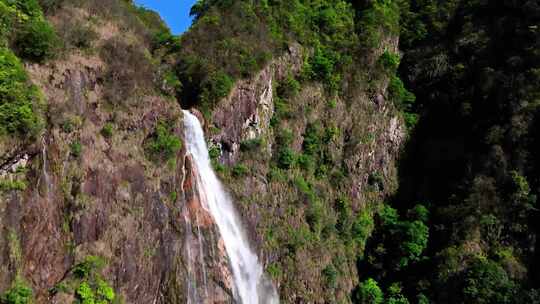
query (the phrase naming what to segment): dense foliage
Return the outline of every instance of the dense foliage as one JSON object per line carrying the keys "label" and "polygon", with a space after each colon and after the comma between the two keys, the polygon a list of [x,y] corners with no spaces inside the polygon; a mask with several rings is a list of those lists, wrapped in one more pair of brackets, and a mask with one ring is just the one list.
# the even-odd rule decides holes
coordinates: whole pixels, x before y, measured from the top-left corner
{"label": "dense foliage", "polygon": [[7,134],[19,135],[24,137],[34,135],[41,128],[41,121],[38,114],[39,110],[40,95],[37,88],[31,85],[24,69],[18,58],[8,48],[0,48],[0,134],[6,135]]}
{"label": "dense foliage", "polygon": [[[431,235],[424,251],[417,250],[426,246],[421,226],[409,225],[397,239],[385,242],[391,234],[382,222],[369,245],[367,259],[360,264],[366,275],[377,279],[382,286],[389,286],[396,280],[402,281],[404,294],[412,301],[429,300],[436,303],[539,303],[537,222],[538,162],[536,155],[538,145],[539,49],[540,38],[537,26],[540,19],[540,7],[537,1],[456,1],[411,1],[401,15],[401,48],[404,54],[399,72],[417,97],[415,104],[408,104],[406,94],[399,93],[404,83],[397,79],[390,82],[391,94],[401,95],[405,108],[418,112],[421,116],[407,149],[402,165],[399,191],[391,204],[404,213],[416,201],[428,202],[430,216],[427,224]],[[393,255],[400,251],[409,262],[395,267]],[[400,249],[388,251],[386,245],[396,241],[401,242]],[[411,235],[420,236],[411,242]]]}
{"label": "dense foliage", "polygon": [[16,136],[23,139],[35,136],[42,126],[42,120],[40,116],[40,110],[43,100],[37,87],[31,85],[22,63],[13,50],[20,56],[27,59],[41,61],[52,56],[56,37],[52,28],[43,17],[39,4],[35,1],[12,1],[2,0],[0,4],[0,135],[7,135]]}

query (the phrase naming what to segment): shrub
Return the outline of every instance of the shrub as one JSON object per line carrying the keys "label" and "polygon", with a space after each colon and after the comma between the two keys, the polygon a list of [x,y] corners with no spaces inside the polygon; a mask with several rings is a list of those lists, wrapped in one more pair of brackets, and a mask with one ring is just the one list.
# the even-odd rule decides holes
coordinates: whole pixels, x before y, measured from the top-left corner
{"label": "shrub", "polygon": [[322,230],[323,224],[323,218],[325,214],[323,206],[320,200],[316,196],[316,194],[312,191],[308,192],[310,193],[306,193],[310,201],[307,209],[305,214],[306,220],[310,227],[312,231],[318,234]]}
{"label": "shrub", "polygon": [[335,109],[337,107],[337,103],[336,99],[330,99],[332,100],[328,101],[328,104],[327,104],[330,109]]}
{"label": "shrub", "polygon": [[379,59],[379,62],[384,69],[386,71],[391,74],[394,74],[398,68],[400,64],[400,58],[399,54],[394,53],[387,50],[386,49]]}
{"label": "shrub", "polygon": [[202,87],[202,92],[200,97],[204,110],[209,111],[218,100],[227,96],[231,90],[234,84],[234,82],[232,78],[222,70],[219,70],[215,72],[210,74],[207,79],[203,82]]}
{"label": "shrub", "polygon": [[294,180],[295,185],[300,192],[314,200],[316,197],[313,191],[311,184],[305,180],[302,176],[297,176]]}
{"label": "shrub", "polygon": [[113,288],[109,286],[109,284],[108,283],[100,279],[97,282],[97,294],[98,298],[102,298],[104,300],[111,302],[115,299],[115,294]]}
{"label": "shrub", "polygon": [[273,127],[277,126],[280,121],[280,120],[293,117],[292,116],[292,112],[290,104],[284,99],[279,97],[280,96],[275,96],[274,101],[274,113],[272,118],[269,124]]}
{"label": "shrub", "polygon": [[335,209],[338,215],[336,223],[336,228],[338,232],[340,237],[345,240],[349,239],[350,237],[353,223],[352,218],[352,211],[349,200],[345,197],[341,197],[335,200]]}
{"label": "shrub", "polygon": [[421,256],[427,245],[429,234],[429,228],[422,222],[417,220],[412,222],[405,222],[401,223],[401,227],[403,235],[403,241],[400,247],[403,254],[404,255],[401,259],[399,263],[401,267],[407,266],[411,261],[419,261]]}
{"label": "shrub", "polygon": [[249,171],[249,170],[246,166],[242,164],[237,164],[239,165],[234,166],[232,170],[232,174],[237,177],[245,176]]}
{"label": "shrub", "polygon": [[103,280],[99,272],[105,266],[105,262],[102,258],[95,256],[87,256],[84,261],[76,265],[73,269],[73,274],[81,281],[75,292],[75,295],[78,301],[77,303],[86,304],[111,304],[115,299],[115,293],[112,287],[107,282]]}
{"label": "shrub", "polygon": [[27,184],[23,181],[19,180],[0,180],[0,191],[22,191],[26,189],[27,188]]}
{"label": "shrub", "polygon": [[417,204],[416,206],[409,210],[408,210],[407,214],[410,219],[414,220],[418,220],[426,223],[429,217],[429,211],[425,206],[421,204]]}
{"label": "shrub", "polygon": [[82,282],[79,286],[76,291],[76,295],[77,297],[81,302],[81,304],[94,304],[95,302],[95,295],[92,289],[87,282]]}
{"label": "shrub", "polygon": [[338,272],[332,264],[329,264],[331,265],[327,265],[322,271],[322,274],[324,278],[326,284],[326,288],[333,289],[337,287],[337,282]]}
{"label": "shrub", "polygon": [[105,261],[101,258],[96,256],[87,256],[82,262],[76,265],[73,269],[73,273],[78,277],[82,279],[90,277],[92,275],[98,271],[105,265]]}
{"label": "shrub", "polygon": [[111,123],[106,123],[102,129],[101,132],[102,136],[103,136],[107,138],[111,138],[113,134],[114,128],[113,124]]}
{"label": "shrub", "polygon": [[383,205],[382,209],[379,213],[379,217],[382,223],[382,225],[390,227],[397,225],[399,222],[399,216],[397,210],[385,204],[386,205]]}
{"label": "shrub", "polygon": [[77,158],[80,157],[82,151],[82,147],[81,143],[77,140],[70,144],[71,155]]}
{"label": "shrub", "polygon": [[375,0],[370,2],[371,6],[364,10],[360,16],[359,27],[361,29],[360,38],[364,47],[373,48],[378,47],[381,40],[380,33],[383,32],[394,34],[399,34],[399,20],[400,22],[398,1],[386,0]]}
{"label": "shrub", "polygon": [[418,304],[429,304],[430,302],[428,297],[421,293],[417,295],[417,300]]}
{"label": "shrub", "polygon": [[277,88],[277,93],[279,97],[284,98],[289,98],[294,96],[297,95],[300,90],[301,87],[299,82],[295,79],[293,75],[289,74],[288,74],[285,80],[279,83],[278,87]]}
{"label": "shrub", "polygon": [[374,223],[373,218],[367,211],[362,211],[358,215],[351,228],[351,234],[352,238],[356,243],[360,249],[364,249],[368,238],[369,238],[372,232],[374,227]]}
{"label": "shrub", "polygon": [[70,133],[81,126],[82,126],[83,122],[80,116],[73,116],[66,118],[65,121],[64,121],[61,126],[62,130],[66,133]]}
{"label": "shrub", "polygon": [[414,94],[410,92],[405,88],[404,84],[401,79],[397,76],[393,76],[390,81],[388,88],[389,94],[396,104],[399,109],[404,111],[408,111],[412,110],[412,108],[416,100],[416,98]]}
{"label": "shrub", "polygon": [[73,132],[74,128],[74,125],[72,121],[70,120],[66,120],[62,125],[62,129],[65,133],[69,133]]}
{"label": "shrub", "polygon": [[320,152],[321,146],[321,134],[320,125],[316,124],[308,124],[308,125],[304,134],[303,148],[306,154],[311,155],[316,155]]}
{"label": "shrub", "polygon": [[267,268],[267,272],[269,273],[271,277],[275,279],[280,277],[281,276],[283,271],[282,272],[281,266],[277,263],[271,263]]}
{"label": "shrub", "polygon": [[180,140],[172,131],[167,123],[163,121],[159,121],[156,126],[155,132],[150,140],[147,145],[147,149],[155,160],[168,160],[174,158],[176,154],[180,149],[182,145]]}
{"label": "shrub", "polygon": [[280,169],[273,166],[270,166],[267,176],[270,181],[281,182],[286,182],[287,180],[287,176],[284,171]]}
{"label": "shrub", "polygon": [[214,160],[218,159],[221,155],[221,149],[219,147],[214,145],[209,148],[209,157],[213,160]]}
{"label": "shrub", "polygon": [[465,284],[463,291],[464,297],[474,303],[482,304],[495,303],[510,303],[510,301],[514,296],[515,284],[508,276],[508,275],[502,267],[495,262],[484,258],[478,258],[473,261],[471,266],[466,271],[464,282]]}
{"label": "shrub", "polygon": [[0,134],[18,135],[22,137],[27,137],[32,136],[38,133],[42,126],[42,121],[38,115],[36,103],[39,99],[38,89],[28,83],[28,77],[21,63],[15,55],[8,48],[0,48],[0,79]]}
{"label": "shrub", "polygon": [[317,46],[313,55],[304,66],[303,75],[309,79],[322,81],[331,92],[335,92],[338,90],[341,79],[341,75],[336,70],[336,66],[339,61],[339,55],[335,52],[328,48],[324,48],[320,46]]}
{"label": "shrub", "polygon": [[384,299],[382,290],[379,287],[377,281],[369,277],[368,279],[360,283],[355,293],[355,303],[364,304],[382,304]]}
{"label": "shrub", "polygon": [[419,115],[415,113],[404,112],[403,115],[406,127],[410,130],[414,128],[418,123],[419,119]]}
{"label": "shrub", "polygon": [[409,304],[409,303],[408,299],[403,296],[402,293],[402,288],[400,283],[392,283],[388,288],[388,298],[386,302],[388,304]]}
{"label": "shrub", "polygon": [[11,288],[6,291],[0,298],[0,303],[5,304],[27,304],[31,303],[32,294],[32,290],[24,281],[19,278],[16,278]]}
{"label": "shrub", "polygon": [[324,134],[323,139],[322,139],[325,144],[328,144],[334,140],[339,136],[340,132],[339,128],[335,126],[330,126],[326,128],[325,127]]}
{"label": "shrub", "polygon": [[17,35],[14,43],[16,48],[21,56],[28,59],[40,62],[54,56],[59,40],[54,30],[50,24],[41,18],[32,18],[24,24],[22,30]]}
{"label": "shrub", "polygon": [[256,150],[262,146],[262,139],[260,138],[254,138],[256,139],[252,139],[244,141],[240,143],[240,150],[244,152],[252,151]]}
{"label": "shrub", "polygon": [[296,157],[296,156],[293,150],[287,147],[284,147],[279,150],[277,155],[277,159],[278,167],[282,169],[289,169],[293,167],[295,163]]}
{"label": "shrub", "polygon": [[70,46],[81,49],[88,49],[92,47],[92,43],[98,38],[98,34],[96,32],[91,26],[79,21],[74,23],[69,23],[65,25],[67,32],[64,41]]}
{"label": "shrub", "polygon": [[311,172],[314,170],[315,166],[315,162],[312,156],[304,154],[302,154],[298,156],[297,161],[298,166],[304,170]]}

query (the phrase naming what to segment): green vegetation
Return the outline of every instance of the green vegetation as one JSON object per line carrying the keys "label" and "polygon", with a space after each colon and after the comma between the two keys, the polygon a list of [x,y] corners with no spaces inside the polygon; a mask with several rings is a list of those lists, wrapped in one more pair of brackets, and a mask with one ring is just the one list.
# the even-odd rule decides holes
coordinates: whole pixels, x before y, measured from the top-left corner
{"label": "green vegetation", "polygon": [[401,61],[399,54],[396,54],[387,50],[386,49],[379,59],[379,62],[384,69],[386,71],[390,73],[395,73],[397,70],[400,64],[400,59]]}
{"label": "green vegetation", "polygon": [[246,152],[250,151],[254,151],[260,148],[263,144],[263,140],[260,138],[254,138],[256,139],[252,139],[244,141],[240,143],[240,147],[241,151]]}
{"label": "green vegetation", "polygon": [[389,33],[398,34],[400,30],[400,12],[399,1],[389,0],[375,0],[370,2],[364,10],[359,14],[357,27],[360,29],[360,40],[365,47],[370,48],[375,48],[379,46],[383,37],[382,35]]}
{"label": "green vegetation", "polygon": [[33,295],[32,290],[28,284],[20,278],[18,276],[14,281],[11,287],[2,295],[0,295],[0,303],[5,304],[28,304],[32,303],[32,299]]}
{"label": "green vegetation", "polygon": [[78,158],[81,156],[82,150],[82,145],[77,139],[70,144],[70,148],[71,154],[73,157]]}
{"label": "green vegetation", "polygon": [[181,149],[182,145],[181,141],[174,133],[172,128],[172,124],[168,123],[164,121],[159,121],[156,125],[154,134],[150,138],[145,145],[146,149],[150,155],[151,158],[155,160],[164,160],[166,161],[174,158],[177,152]]}
{"label": "green vegetation", "polygon": [[233,176],[237,177],[241,177],[246,175],[249,171],[248,167],[242,164],[238,164],[233,167],[232,172]]}
{"label": "green vegetation", "polygon": [[[54,56],[56,47],[59,41],[53,29],[43,16],[41,8],[37,0],[15,0],[9,1],[5,0],[0,3],[0,24],[3,29],[0,32],[0,45],[5,46],[11,42],[19,55],[23,58],[40,62]],[[4,30],[9,28],[9,31]]]}
{"label": "green vegetation", "polygon": [[19,180],[6,180],[0,179],[0,191],[20,191],[24,190],[28,187],[27,186],[26,182]]}
{"label": "green vegetation", "polygon": [[323,269],[322,274],[324,278],[326,283],[326,287],[330,289],[333,289],[337,287],[337,279],[338,273],[334,266],[330,264]]}
{"label": "green vegetation", "polygon": [[[296,302],[357,303],[538,303],[538,192],[540,185],[538,174],[540,75],[538,44],[538,5],[533,1],[423,1],[389,0],[353,1],[336,0],[246,1],[200,0],[191,10],[196,20],[191,30],[180,38],[173,35],[154,12],[134,6],[131,1],[96,1],[75,1],[72,5],[88,9],[91,16],[98,15],[119,21],[122,34],[99,43],[99,54],[106,67],[100,77],[109,106],[117,110],[131,103],[143,106],[141,96],[147,93],[175,95],[187,106],[196,106],[208,116],[219,100],[229,95],[237,80],[254,75],[274,57],[294,53],[293,47],[300,42],[304,61],[300,72],[287,67],[274,87],[274,113],[271,124],[275,138],[257,138],[240,143],[240,161],[229,169],[219,164],[220,149],[212,146],[210,154],[217,171],[228,171],[223,175],[241,184],[252,175],[262,180],[269,193],[257,193],[261,206],[257,232],[264,236],[261,246],[270,253],[267,271]],[[92,52],[97,36],[94,23],[50,19],[61,24],[56,32],[45,20],[39,4],[48,15],[62,9],[63,0],[0,0],[0,135],[24,139],[34,139],[43,127],[41,94],[30,82],[19,57],[39,63],[58,56],[59,46]],[[398,110],[411,133],[399,170],[399,187],[393,184],[393,170],[384,170],[389,160],[375,153],[368,167],[350,153],[369,154],[384,138],[376,122],[351,125],[343,113],[370,121],[370,111],[381,110],[390,117]],[[113,289],[101,278],[99,258],[89,257],[74,267],[60,293],[70,291],[80,303],[112,303],[116,298]],[[174,159],[182,144],[170,122],[159,120],[143,146],[149,158],[156,162]],[[33,290],[18,281],[0,299],[0,303],[28,303]],[[0,180],[0,191],[19,191],[27,188],[23,179]],[[392,103],[360,106],[355,97],[381,95]],[[64,133],[72,133],[80,125],[70,120],[60,120]],[[109,122],[99,131],[104,138],[111,138],[116,128]],[[81,157],[82,144],[75,139],[70,146],[72,156]],[[125,39],[125,28],[141,34],[141,41]],[[343,290],[352,282],[360,282],[351,296]],[[344,277],[348,273],[359,273],[359,279]],[[116,18],[126,10],[132,18]],[[399,35],[400,52],[393,49]],[[355,169],[363,170],[361,177],[355,176]],[[298,280],[296,274],[313,276]],[[316,255],[324,262],[309,260]],[[316,292],[315,287],[324,289],[324,294]],[[177,192],[169,193],[174,202]]]}
{"label": "green vegetation", "polygon": [[[354,25],[354,11],[347,1],[313,1],[297,0],[284,2],[276,1],[236,1],[226,2],[211,0],[204,0],[197,3],[192,9],[192,13],[197,19],[191,30],[182,37],[177,54],[179,58],[177,67],[178,77],[183,86],[179,94],[182,100],[191,100],[206,112],[213,108],[218,99],[226,95],[233,81],[253,74],[266,64],[271,56],[282,53],[284,45],[295,40],[315,49],[314,56],[310,56],[306,66],[308,79],[324,80],[330,90],[336,90],[340,87],[341,77],[338,66],[347,61],[345,53],[355,47],[356,36]],[[289,75],[281,86],[279,94],[289,97],[299,90],[299,84],[294,75]]]}
{"label": "green vegetation", "polygon": [[110,138],[113,136],[114,132],[114,125],[111,123],[106,123],[103,127],[101,131],[102,136],[107,137],[105,138]]}
{"label": "green vegetation", "polygon": [[42,121],[39,114],[39,106],[41,98],[40,94],[37,88],[29,83],[29,80],[20,61],[9,49],[0,47],[0,135],[8,135],[24,137],[31,137],[36,135],[42,127]]}
{"label": "green vegetation", "polygon": [[105,266],[105,261],[103,258],[96,256],[87,256],[83,261],[75,266],[72,271],[77,277],[82,278],[86,278],[93,275],[96,271],[98,271]]}
{"label": "green vegetation", "polygon": [[384,298],[382,290],[379,287],[377,282],[371,278],[366,279],[368,280],[363,281],[355,292],[354,302],[361,304],[382,304]]}
{"label": "green vegetation", "polygon": [[[536,130],[538,110],[539,53],[535,51],[538,40],[537,29],[529,28],[531,19],[537,21],[537,16],[525,2],[499,3],[496,7],[480,1],[431,1],[396,1],[401,9],[400,49],[403,55],[398,73],[391,76],[388,95],[401,110],[408,126],[415,128],[400,168],[400,189],[392,202],[393,208],[385,207],[379,214],[374,235],[368,242],[366,257],[359,267],[359,273],[364,272],[376,279],[386,292],[388,303],[538,303],[538,245],[530,242],[538,236],[536,202],[538,183],[536,147],[540,141]],[[431,202],[423,206],[413,206],[416,201]],[[380,57],[381,66],[391,66],[382,62],[391,59]]]}
{"label": "green vegetation", "polygon": [[[114,303],[116,296],[113,289],[102,277],[100,273],[102,269],[106,264],[105,260],[103,258],[96,256],[87,256],[83,261],[75,266],[72,271],[76,279],[68,285],[71,286],[75,285],[74,294],[79,303],[84,304],[107,304]],[[69,286],[65,286],[62,288],[55,288],[55,292],[70,292]]]}
{"label": "green vegetation", "polygon": [[49,23],[41,18],[32,18],[22,26],[23,27],[17,35],[14,42],[19,54],[24,58],[40,62],[46,59],[48,59],[54,56],[59,41],[54,30]]}

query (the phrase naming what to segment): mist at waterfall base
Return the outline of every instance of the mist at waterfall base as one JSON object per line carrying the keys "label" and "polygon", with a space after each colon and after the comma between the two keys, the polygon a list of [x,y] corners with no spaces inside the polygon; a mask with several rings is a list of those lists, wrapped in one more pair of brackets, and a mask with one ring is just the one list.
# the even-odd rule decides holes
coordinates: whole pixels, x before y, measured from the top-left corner
{"label": "mist at waterfall base", "polygon": [[196,183],[200,190],[202,206],[211,214],[218,228],[225,245],[226,250],[232,269],[235,287],[234,294],[235,300],[242,304],[278,304],[279,300],[275,287],[265,274],[256,254],[251,249],[240,220],[230,197],[224,189],[212,168],[206,143],[201,125],[196,116],[185,110],[184,115],[184,120],[187,149],[197,170]]}

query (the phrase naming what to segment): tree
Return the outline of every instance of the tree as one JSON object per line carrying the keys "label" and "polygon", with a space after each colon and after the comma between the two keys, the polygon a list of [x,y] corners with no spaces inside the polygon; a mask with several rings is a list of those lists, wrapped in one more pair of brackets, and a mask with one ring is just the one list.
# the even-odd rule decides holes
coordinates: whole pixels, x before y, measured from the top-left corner
{"label": "tree", "polygon": [[50,24],[41,18],[35,18],[29,20],[24,26],[20,33],[16,36],[15,44],[22,57],[39,62],[49,58],[53,56],[59,40],[54,30]]}
{"label": "tree", "polygon": [[480,304],[497,303],[511,303],[514,296],[515,286],[514,282],[510,279],[504,269],[494,261],[482,257],[478,257],[472,262],[471,266],[467,269],[464,280],[465,285],[463,291],[463,295],[466,300],[465,303],[476,303]]}
{"label": "tree", "polygon": [[383,301],[383,293],[379,287],[377,281],[369,277],[368,279],[361,283],[358,287],[354,297],[354,303],[361,304],[381,304]]}

